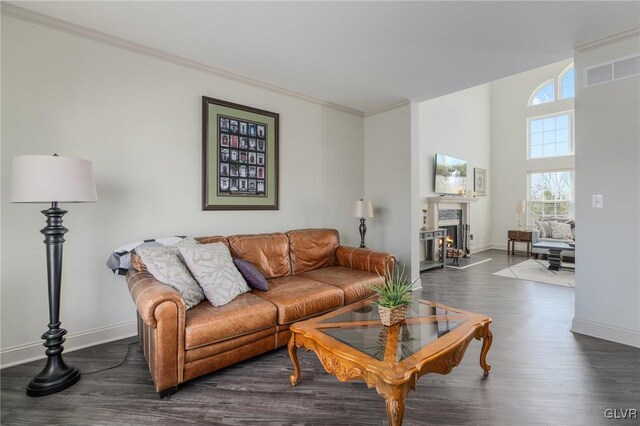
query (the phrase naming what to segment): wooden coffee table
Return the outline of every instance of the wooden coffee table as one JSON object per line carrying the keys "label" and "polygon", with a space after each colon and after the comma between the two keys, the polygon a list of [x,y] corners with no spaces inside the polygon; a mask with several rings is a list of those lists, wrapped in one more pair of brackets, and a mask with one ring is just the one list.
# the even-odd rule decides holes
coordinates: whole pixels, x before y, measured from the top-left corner
{"label": "wooden coffee table", "polygon": [[378,393],[384,398],[390,425],[402,425],[405,397],[410,389],[415,389],[418,378],[428,373],[447,374],[460,363],[470,341],[474,339],[483,340],[480,358],[480,365],[486,377],[491,367],[485,360],[492,341],[492,335],[489,326],[492,320],[488,316],[467,312],[424,300],[415,299],[406,320],[390,327],[383,326],[380,321],[377,307],[372,305],[373,299],[369,299],[318,317],[293,324],[291,328],[292,335],[288,345],[289,352],[295,371],[290,377],[291,385],[297,386],[301,374],[297,354],[297,347],[315,352],[326,371],[335,375],[340,381],[363,380],[369,388],[375,387]]}

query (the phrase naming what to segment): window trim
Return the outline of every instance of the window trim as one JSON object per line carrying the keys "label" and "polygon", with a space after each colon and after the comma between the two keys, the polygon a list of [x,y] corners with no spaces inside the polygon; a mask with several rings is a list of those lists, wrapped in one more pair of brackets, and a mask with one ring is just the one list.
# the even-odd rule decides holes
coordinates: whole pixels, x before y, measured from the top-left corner
{"label": "window trim", "polygon": [[[574,137],[574,110],[572,109],[537,116],[527,117],[526,131],[527,145],[526,149],[527,151],[527,160],[535,160],[555,158],[561,158],[575,156]],[[560,115],[569,115],[569,147],[570,153],[563,155],[557,155],[545,157],[531,157],[531,121],[543,119],[551,117],[561,116]]]}

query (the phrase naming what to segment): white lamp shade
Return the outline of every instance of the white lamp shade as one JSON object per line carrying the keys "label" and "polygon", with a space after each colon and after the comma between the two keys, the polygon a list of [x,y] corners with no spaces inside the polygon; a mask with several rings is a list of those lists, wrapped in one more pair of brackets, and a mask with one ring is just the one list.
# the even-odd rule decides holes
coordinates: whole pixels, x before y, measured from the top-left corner
{"label": "white lamp shade", "polygon": [[516,204],[516,213],[520,214],[524,214],[526,211],[526,201],[524,200],[518,200]]}
{"label": "white lamp shade", "polygon": [[97,202],[97,195],[92,165],[91,161],[67,157],[39,155],[25,155],[13,157],[11,184],[11,202],[20,203],[77,202]]}
{"label": "white lamp shade", "polygon": [[358,201],[353,201],[351,209],[351,217],[369,218],[373,217],[373,210],[372,206],[371,201],[365,200],[356,200]]}

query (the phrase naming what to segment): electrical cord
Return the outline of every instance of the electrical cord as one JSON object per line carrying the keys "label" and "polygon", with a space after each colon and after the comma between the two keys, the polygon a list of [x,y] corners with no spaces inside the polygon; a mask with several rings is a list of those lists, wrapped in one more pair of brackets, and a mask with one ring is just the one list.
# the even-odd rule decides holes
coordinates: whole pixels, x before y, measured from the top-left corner
{"label": "electrical cord", "polygon": [[132,346],[141,343],[138,341],[130,343],[129,343],[127,348],[127,352],[124,359],[118,364],[113,366],[89,372],[81,372],[81,375],[89,375],[98,373],[117,368],[123,365],[127,360],[129,356],[130,352]]}

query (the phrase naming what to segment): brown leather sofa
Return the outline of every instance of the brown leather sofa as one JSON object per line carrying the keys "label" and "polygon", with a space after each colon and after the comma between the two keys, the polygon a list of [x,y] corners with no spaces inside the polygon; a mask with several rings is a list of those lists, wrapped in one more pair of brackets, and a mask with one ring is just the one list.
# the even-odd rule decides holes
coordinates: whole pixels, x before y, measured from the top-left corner
{"label": "brown leather sofa", "polygon": [[162,397],[176,392],[179,384],[257,355],[286,345],[290,337],[289,327],[294,322],[322,314],[373,295],[370,285],[379,281],[386,268],[394,269],[395,261],[391,254],[374,252],[370,250],[340,246],[338,231],[330,229],[306,229],[280,233],[207,237],[195,238],[201,243],[223,242],[229,247],[232,255],[253,263],[267,278],[270,289],[266,292],[256,290],[241,295],[226,305],[216,308],[207,300],[187,311],[180,295],[170,287],[154,279],[141,262],[133,262],[139,270],[131,269],[126,276],[127,284],[138,313],[138,332],[156,389]]}

